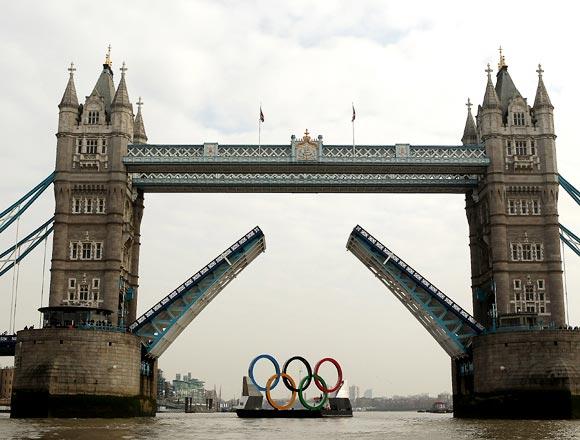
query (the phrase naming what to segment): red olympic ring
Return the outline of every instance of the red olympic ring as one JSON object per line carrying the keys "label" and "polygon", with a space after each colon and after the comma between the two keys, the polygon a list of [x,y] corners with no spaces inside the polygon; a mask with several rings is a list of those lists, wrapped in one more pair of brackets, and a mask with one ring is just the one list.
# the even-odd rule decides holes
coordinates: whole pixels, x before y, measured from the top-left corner
{"label": "red olympic ring", "polygon": [[[314,380],[316,385],[318,389],[324,393],[331,393],[339,389],[343,382],[343,376],[342,370],[338,362],[332,358],[329,357],[321,359],[315,366],[314,371]],[[337,369],[338,377],[337,381],[334,387],[329,389],[325,385],[321,384],[317,377],[320,366],[325,362],[329,362],[333,364]]]}

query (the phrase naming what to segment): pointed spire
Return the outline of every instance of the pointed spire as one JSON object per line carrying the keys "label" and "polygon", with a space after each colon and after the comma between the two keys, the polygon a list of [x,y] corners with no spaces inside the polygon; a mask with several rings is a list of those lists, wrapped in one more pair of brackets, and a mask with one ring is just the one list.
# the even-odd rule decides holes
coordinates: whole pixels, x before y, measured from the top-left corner
{"label": "pointed spire", "polygon": [[69,107],[78,108],[79,105],[75,86],[74,81],[74,73],[76,69],[71,61],[71,65],[68,69],[70,76],[64,93],[58,108]]}
{"label": "pointed spire", "polygon": [[464,145],[476,144],[478,141],[477,131],[474,119],[472,114],[471,109],[472,104],[469,98],[466,104],[468,112],[464,130],[463,136],[461,140]]}
{"label": "pointed spire", "polygon": [[507,63],[506,65],[505,57],[503,54],[503,50],[501,46],[499,48],[499,57],[498,68],[498,72],[504,67],[508,68],[507,67]]}
{"label": "pointed spire", "polygon": [[543,70],[540,63],[538,66],[538,70],[536,71],[538,74],[538,85],[534,102],[534,109],[537,109],[541,107],[548,107],[553,109],[550,99],[543,81]]}
{"label": "pointed spire", "polygon": [[483,108],[499,108],[500,102],[492,81],[491,76],[491,72],[493,71],[490,66],[488,62],[486,71],[487,75],[487,82],[486,89],[483,101]]}
{"label": "pointed spire", "polygon": [[143,144],[147,143],[147,136],[145,131],[141,108],[143,104],[141,97],[139,99],[136,104],[137,104],[138,110],[134,121],[133,136],[133,143],[138,144]]}
{"label": "pointed spire", "polygon": [[104,65],[106,65],[110,67],[108,68],[112,68],[111,51],[111,46],[109,43],[108,48],[105,58]]}
{"label": "pointed spire", "polygon": [[125,72],[128,70],[124,61],[120,69],[121,73],[121,78],[116,92],[114,98],[112,102],[112,107],[126,107],[132,109],[132,106],[129,99],[127,88],[125,80]]}

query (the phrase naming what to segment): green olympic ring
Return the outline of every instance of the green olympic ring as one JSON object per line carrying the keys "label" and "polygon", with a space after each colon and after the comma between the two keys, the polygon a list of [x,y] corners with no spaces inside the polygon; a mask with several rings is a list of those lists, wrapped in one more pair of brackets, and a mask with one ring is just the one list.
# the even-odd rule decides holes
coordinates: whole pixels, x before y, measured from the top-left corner
{"label": "green olympic ring", "polygon": [[328,398],[328,392],[323,392],[323,398],[319,404],[314,406],[309,405],[304,398],[303,393],[303,387],[306,381],[309,381],[313,379],[320,381],[322,384],[324,389],[327,389],[327,386],[324,380],[317,374],[313,373],[304,377],[301,381],[298,387],[298,396],[301,403],[304,407],[310,410],[318,410],[323,408]]}

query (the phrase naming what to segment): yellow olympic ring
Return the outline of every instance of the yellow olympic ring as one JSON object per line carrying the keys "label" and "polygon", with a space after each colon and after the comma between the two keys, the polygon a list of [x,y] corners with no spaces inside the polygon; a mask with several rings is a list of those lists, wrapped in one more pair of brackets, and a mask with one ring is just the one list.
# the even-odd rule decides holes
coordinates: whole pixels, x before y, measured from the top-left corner
{"label": "yellow olympic ring", "polygon": [[275,374],[270,377],[267,382],[266,387],[266,397],[269,404],[274,408],[278,410],[286,410],[292,408],[296,400],[297,395],[296,391],[292,391],[292,395],[290,401],[285,405],[280,405],[276,404],[276,402],[272,400],[270,393],[270,389],[272,384],[277,377],[286,378],[291,384],[292,388],[296,389],[296,383],[290,375],[286,373],[282,373],[280,374]]}

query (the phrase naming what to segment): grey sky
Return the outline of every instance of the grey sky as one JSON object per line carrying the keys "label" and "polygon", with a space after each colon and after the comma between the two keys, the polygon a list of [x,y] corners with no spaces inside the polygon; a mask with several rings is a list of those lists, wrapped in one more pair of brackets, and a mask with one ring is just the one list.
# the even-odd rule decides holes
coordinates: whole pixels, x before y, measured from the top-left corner
{"label": "grey sky", "polygon": [[[503,45],[511,75],[521,93],[532,103],[537,82],[537,63],[542,62],[545,82],[555,108],[559,169],[567,178],[580,187],[577,121],[580,87],[575,43],[580,40],[573,1],[546,8],[546,2],[480,2],[475,10],[469,2],[301,1],[191,1],[155,2],[3,1],[0,19],[0,124],[3,134],[0,149],[0,211],[50,173],[54,166],[58,105],[66,84],[68,64],[73,60],[77,68],[75,79],[79,101],[90,93],[99,74],[107,45],[111,43],[116,79],[122,61],[128,62],[127,83],[133,104],[142,95],[144,120],[150,143],[257,142],[258,105],[261,101],[266,120],[262,132],[262,143],[286,143],[307,128],[330,144],[351,142],[351,101],[355,102],[357,143],[459,144],[465,119],[467,96],[478,105],[484,94],[486,62],[497,67],[497,46]],[[210,386],[222,384],[224,397],[240,393],[241,378],[254,355],[268,351],[282,360],[299,353],[313,362],[329,354],[340,360],[350,383],[388,395],[450,390],[450,363],[446,354],[384,287],[344,248],[351,229],[358,223],[374,234],[464,307],[471,310],[467,225],[462,195],[309,195],[147,194],[142,236],[139,311],[144,311],[255,225],[260,225],[266,234],[267,250],[200,315],[161,358],[160,367],[170,375],[190,371]],[[38,324],[43,249],[39,247],[20,270],[18,326]],[[580,260],[567,251],[566,258],[571,323],[580,322]],[[53,214],[52,193],[46,194],[21,222],[21,232],[29,231]],[[580,232],[580,209],[562,192],[560,198],[561,223]],[[0,328],[8,328],[11,275],[0,278]],[[14,227],[0,237],[2,251],[14,241]]]}

